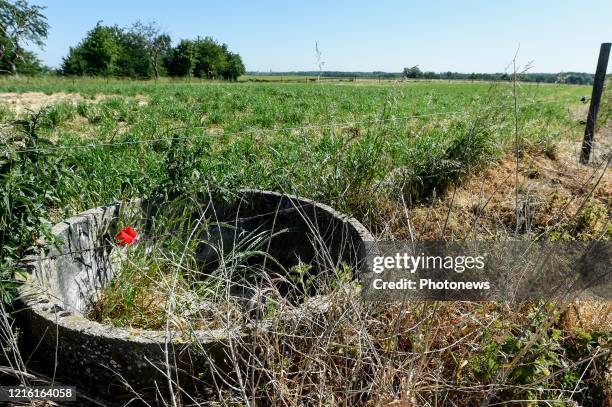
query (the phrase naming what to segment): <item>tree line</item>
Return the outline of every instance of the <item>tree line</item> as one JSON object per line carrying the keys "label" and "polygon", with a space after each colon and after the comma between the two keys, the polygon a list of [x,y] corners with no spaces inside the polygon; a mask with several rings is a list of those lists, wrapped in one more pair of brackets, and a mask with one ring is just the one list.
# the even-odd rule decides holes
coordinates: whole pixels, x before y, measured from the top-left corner
{"label": "tree line", "polygon": [[[422,71],[418,68],[412,67],[399,72],[367,71],[296,71],[274,72],[261,72],[255,71],[247,72],[247,74],[255,76],[294,76],[340,78],[355,78],[388,80],[413,79],[442,80],[501,81],[512,81],[512,73],[465,73],[448,71],[444,72]],[[520,73],[517,78],[523,82],[576,84],[591,85],[593,82],[594,75],[589,73],[575,72],[564,72],[560,73]]]}
{"label": "tree line", "polygon": [[[162,31],[156,22],[145,24],[139,21],[124,29],[116,25],[108,26],[98,22],[77,45],[69,48],[68,55],[63,58],[61,67],[55,72],[65,75],[146,78],[157,78],[161,76],[194,77],[213,79],[235,80],[246,71],[239,53],[230,52],[227,46],[210,37],[180,40],[176,46],[172,46],[172,40],[169,34]],[[29,45],[43,46],[48,34],[49,26],[46,17],[43,13],[44,7],[29,4],[27,0],[0,0],[0,74],[39,74],[50,70],[42,65],[36,56],[25,48]]]}
{"label": "tree line", "polygon": [[235,80],[246,71],[239,54],[229,51],[227,45],[219,43],[211,37],[199,38],[192,40],[182,40],[173,48],[170,36],[162,31],[155,23],[144,24],[138,21],[128,28],[123,28],[116,26],[106,26],[99,23],[91,30],[79,44],[69,49],[69,53],[63,60],[60,72],[66,75],[108,76],[138,78],[157,78],[161,76],[190,77],[213,79]]}
{"label": "tree line", "polygon": [[[511,81],[513,76],[512,73],[461,73],[448,71],[439,73],[428,71],[422,72],[418,66],[405,67],[401,73],[401,77],[408,78],[439,79],[470,80],[505,81]],[[534,73],[522,72],[517,75],[518,80],[526,82],[558,83],[579,84],[585,85],[593,83],[594,78],[593,74],[575,72],[557,73]]]}
{"label": "tree line", "polygon": [[[156,23],[144,24],[138,21],[130,27],[106,26],[99,22],[86,35],[80,43],[70,48],[67,56],[63,58],[62,67],[55,72],[65,75],[76,75],[107,76],[138,78],[156,78],[163,76],[234,80],[246,72],[240,54],[229,51],[228,45],[219,43],[211,37],[181,40],[173,47],[170,35],[162,31]],[[43,12],[44,7],[29,4],[27,0],[0,0],[0,74],[20,74],[33,75],[51,71],[42,65],[34,53],[25,48],[31,45],[42,47],[48,34],[49,25]],[[345,77],[389,79],[428,79],[510,81],[513,75],[506,73],[470,73],[422,71],[418,66],[406,67],[400,72],[340,72],[334,71],[268,72],[257,72],[256,75],[291,75]],[[552,83],[592,84],[594,75],[586,73],[569,72],[565,73],[520,73],[520,81]],[[319,69],[323,65],[318,52]]]}

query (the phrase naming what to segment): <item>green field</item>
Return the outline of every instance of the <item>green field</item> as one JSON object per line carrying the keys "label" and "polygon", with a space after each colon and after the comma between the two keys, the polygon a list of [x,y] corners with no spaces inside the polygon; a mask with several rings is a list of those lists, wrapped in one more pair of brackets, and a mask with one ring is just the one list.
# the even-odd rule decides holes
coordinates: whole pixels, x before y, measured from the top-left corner
{"label": "green field", "polygon": [[[359,215],[370,187],[397,167],[412,166],[416,183],[423,181],[422,188],[415,186],[415,196],[426,194],[439,183],[441,189],[447,181],[497,157],[512,145],[514,124],[512,88],[506,84],[446,84],[416,83],[387,85],[367,84],[244,84],[153,82],[51,79],[0,81],[0,92],[42,92],[48,95],[58,92],[75,93],[84,97],[76,101],[61,101],[46,108],[42,114],[39,132],[52,138],[58,147],[111,143],[104,147],[69,148],[58,151],[79,179],[79,193],[67,198],[67,211],[76,211],[113,201],[128,194],[145,195],[167,174],[163,165],[169,154],[193,154],[193,163],[181,163],[182,171],[198,171],[200,183],[207,181],[219,187],[234,188],[247,186],[298,193],[333,205],[345,211]],[[587,87],[521,85],[518,93],[520,137],[530,143],[544,143],[555,137],[576,136],[580,131],[567,114],[569,108],[580,107],[579,97],[588,94]],[[4,123],[16,117],[6,105],[0,105],[1,118]],[[468,146],[470,136],[479,141],[476,149]]]}

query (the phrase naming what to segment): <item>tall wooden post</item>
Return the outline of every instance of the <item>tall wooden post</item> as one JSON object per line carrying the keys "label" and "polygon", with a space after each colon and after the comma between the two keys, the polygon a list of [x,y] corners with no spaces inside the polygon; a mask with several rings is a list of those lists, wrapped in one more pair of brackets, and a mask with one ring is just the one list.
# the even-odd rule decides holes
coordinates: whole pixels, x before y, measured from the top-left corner
{"label": "tall wooden post", "polygon": [[594,80],[592,93],[588,115],[585,130],[580,160],[581,164],[587,164],[590,159],[597,117],[603,89],[611,47],[611,43],[602,43],[601,46]]}

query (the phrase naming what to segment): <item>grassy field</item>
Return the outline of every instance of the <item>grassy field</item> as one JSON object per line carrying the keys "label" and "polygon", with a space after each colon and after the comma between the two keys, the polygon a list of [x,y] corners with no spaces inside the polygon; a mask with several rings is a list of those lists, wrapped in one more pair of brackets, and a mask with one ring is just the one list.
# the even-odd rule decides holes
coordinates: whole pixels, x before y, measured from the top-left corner
{"label": "grassy field", "polygon": [[[182,81],[139,82],[97,79],[49,78],[0,79],[1,180],[6,186],[0,210],[0,225],[14,233],[2,236],[5,244],[0,261],[8,271],[48,224],[93,207],[135,197],[182,196],[211,189],[225,191],[247,187],[286,192],[312,198],[356,217],[380,239],[502,239],[519,232],[519,239],[609,239],[612,234],[609,221],[611,183],[600,155],[591,167],[575,164],[587,106],[579,98],[590,95],[590,87],[517,84],[516,94],[509,83],[250,83],[210,83]],[[552,400],[566,406],[572,397],[587,406],[610,400],[607,375],[611,331],[610,304],[592,304],[580,311],[567,304],[529,304],[423,303],[366,309],[355,297],[341,298],[327,317],[306,329],[311,337],[289,326],[259,344],[270,351],[256,370],[267,379],[239,390],[228,385],[211,390],[212,397],[242,403],[246,400],[281,404],[299,400],[296,405],[451,405],[473,405],[484,400]],[[514,155],[518,136],[520,166],[517,174]],[[516,210],[515,191],[519,187],[521,211]],[[292,354],[277,349],[281,339]],[[116,322],[128,327],[134,322],[124,318]],[[6,283],[5,298],[10,298],[11,283]]]}
{"label": "grassy field", "polygon": [[[51,104],[42,114],[39,132],[62,146],[119,143],[108,147],[61,149],[62,158],[71,163],[79,180],[80,193],[68,207],[73,211],[113,201],[126,194],[146,195],[164,175],[164,159],[174,138],[188,139],[176,143],[172,151],[200,150],[195,164],[201,176],[199,180],[230,188],[249,186],[297,193],[320,200],[350,213],[360,215],[363,193],[377,181],[381,181],[395,168],[410,166],[414,171],[415,182],[424,184],[413,191],[418,195],[487,161],[494,160],[512,144],[514,127],[512,91],[508,84],[408,84],[404,85],[294,84],[210,84],[131,82],[94,80],[80,81],[45,79],[1,82],[0,92],[41,92],[46,94],[33,101],[37,109]],[[582,109],[579,97],[588,94],[588,88],[522,85],[519,91],[519,126],[525,143],[545,144],[555,138],[575,136],[579,133],[575,119],[568,117],[568,109]],[[8,104],[2,104],[0,113],[4,122],[16,117]],[[476,148],[462,149],[470,132],[481,141]],[[76,98],[53,98],[57,92],[81,95]]]}

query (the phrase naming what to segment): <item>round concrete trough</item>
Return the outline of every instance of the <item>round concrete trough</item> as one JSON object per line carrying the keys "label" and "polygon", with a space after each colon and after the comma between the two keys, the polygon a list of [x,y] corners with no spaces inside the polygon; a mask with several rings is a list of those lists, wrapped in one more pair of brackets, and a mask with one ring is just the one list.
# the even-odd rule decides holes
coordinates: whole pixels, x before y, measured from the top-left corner
{"label": "round concrete trough", "polygon": [[[92,321],[85,316],[98,298],[100,291],[113,277],[121,247],[111,243],[119,227],[118,217],[137,208],[142,212],[149,213],[151,205],[144,211],[145,204],[137,202],[118,203],[89,210],[55,225],[52,231],[58,241],[51,244],[38,256],[26,259],[27,272],[19,289],[24,307],[24,329],[33,360],[42,361],[51,372],[57,362],[56,371],[63,376],[72,377],[84,386],[107,393],[109,384],[121,382],[121,377],[135,389],[144,391],[165,386],[165,343],[169,343],[168,359],[189,377],[193,375],[203,377],[208,363],[212,362],[229,372],[233,370],[228,354],[228,339],[233,335],[245,335],[250,328],[245,326],[234,329],[204,330],[190,332],[191,338],[184,338],[180,332],[171,332],[169,338],[161,331],[121,328]],[[268,252],[288,268],[300,261],[316,263],[329,262],[337,263],[345,262],[359,272],[364,263],[366,252],[373,238],[367,229],[357,221],[342,214],[325,205],[291,195],[255,190],[241,190],[231,202],[214,203],[216,217],[233,222],[240,222],[240,227],[250,231],[264,227],[271,231],[285,229],[290,230],[271,240]],[[303,304],[294,317],[299,318],[301,313],[311,312]],[[259,321],[258,326],[265,329],[266,321]],[[199,344],[197,351],[193,348],[194,341]],[[324,259],[317,257],[325,251]],[[325,303],[316,300],[308,303]]]}

